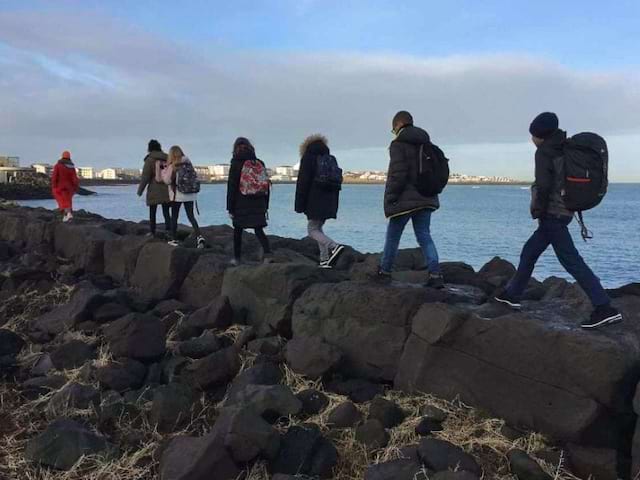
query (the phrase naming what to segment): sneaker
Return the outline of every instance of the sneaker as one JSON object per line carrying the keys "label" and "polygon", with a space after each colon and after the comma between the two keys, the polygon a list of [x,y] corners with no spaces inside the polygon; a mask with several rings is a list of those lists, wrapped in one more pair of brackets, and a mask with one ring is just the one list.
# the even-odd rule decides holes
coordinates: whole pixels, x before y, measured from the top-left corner
{"label": "sneaker", "polygon": [[392,279],[392,274],[383,270],[380,268],[378,268],[377,272],[374,278],[375,281],[382,283],[391,283]]}
{"label": "sneaker", "polygon": [[179,242],[176,240],[171,240],[167,242],[168,244],[168,245],[176,247],[179,246]]}
{"label": "sneaker", "polygon": [[241,265],[241,260],[237,258],[233,258],[229,263],[230,266],[232,267],[236,267],[240,265]]}
{"label": "sneaker", "polygon": [[197,239],[197,248],[200,249],[204,249],[206,245],[206,242],[204,237],[202,236],[198,236]]}
{"label": "sneaker", "polygon": [[63,218],[62,221],[66,223],[67,222],[71,221],[73,219],[73,215],[69,212],[70,213],[66,213]]}
{"label": "sneaker", "polygon": [[603,305],[595,308],[591,315],[589,320],[586,320],[581,323],[581,327],[585,329],[593,329],[612,324],[618,323],[623,320],[622,314],[616,309],[610,305]]}
{"label": "sneaker", "polygon": [[333,265],[338,258],[341,253],[343,252],[345,247],[342,245],[337,245],[330,253],[327,261],[329,265]]}
{"label": "sneaker", "polygon": [[319,264],[319,268],[322,269],[331,269],[333,268],[330,264],[328,260],[324,261],[321,261]]}
{"label": "sneaker", "polygon": [[508,306],[514,309],[521,309],[521,302],[514,297],[509,295],[506,291],[502,293],[493,297],[494,301]]}
{"label": "sneaker", "polygon": [[439,274],[429,274],[428,281],[427,279],[426,286],[429,288],[439,289],[443,289],[445,286],[444,278],[443,278],[442,274],[438,273]]}

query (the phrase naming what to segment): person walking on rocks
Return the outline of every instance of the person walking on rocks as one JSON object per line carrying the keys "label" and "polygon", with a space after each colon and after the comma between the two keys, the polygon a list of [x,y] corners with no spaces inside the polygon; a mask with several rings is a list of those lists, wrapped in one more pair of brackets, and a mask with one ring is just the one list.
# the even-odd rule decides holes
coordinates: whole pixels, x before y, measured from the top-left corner
{"label": "person walking on rocks", "polygon": [[168,192],[171,203],[171,239],[168,244],[175,246],[179,245],[177,238],[177,234],[179,214],[182,205],[183,205],[196,237],[197,248],[201,249],[205,248],[205,240],[201,233],[198,223],[195,217],[194,211],[200,186],[197,174],[191,162],[180,147],[176,145],[170,148],[168,156],[167,166],[162,173],[163,180],[168,186]]}
{"label": "person walking on rocks", "polygon": [[[378,270],[378,278],[385,280],[390,279],[393,266],[398,250],[401,237],[408,222],[412,221],[415,236],[424,256],[428,272],[426,286],[433,288],[444,288],[444,280],[440,268],[438,252],[430,232],[431,216],[440,206],[437,190],[432,187],[424,189],[419,182],[423,167],[423,155],[429,152],[440,160],[445,170],[443,182],[446,184],[449,172],[446,159],[439,148],[431,143],[428,133],[424,130],[415,126],[411,114],[406,111],[399,111],[392,120],[392,133],[396,136],[390,145],[390,162],[384,196],[384,211],[388,221],[384,250]],[[424,168],[431,167],[425,163]],[[430,161],[426,156],[425,162]]]}
{"label": "person walking on rocks", "polygon": [[541,254],[551,245],[560,263],[575,279],[591,300],[594,309],[589,319],[581,323],[583,328],[591,329],[622,321],[622,314],[611,305],[611,301],[598,279],[582,258],[576,248],[568,228],[573,218],[573,212],[567,209],[563,195],[564,191],[563,164],[564,149],[567,144],[566,132],[560,129],[558,117],[554,113],[544,112],[536,117],[532,122],[529,129],[533,142],[537,149],[535,155],[535,182],[532,189],[531,216],[538,221],[538,227],[523,247],[517,271],[502,293],[494,297],[495,301],[517,309],[521,307],[520,299],[528,284],[537,261]]}
{"label": "person walking on rocks", "polygon": [[161,206],[164,219],[164,225],[167,232],[171,231],[172,224],[170,212],[170,203],[167,185],[162,182],[162,171],[167,167],[167,156],[162,150],[160,143],[156,140],[151,139],[148,144],[148,153],[145,158],[142,174],[137,193],[140,197],[147,189],[146,199],[146,203],[149,208],[150,232],[152,236],[156,236],[156,219],[158,206]]}
{"label": "person walking on rocks", "polygon": [[79,181],[75,166],[71,159],[71,155],[69,151],[64,151],[60,159],[54,167],[51,179],[51,183],[52,193],[57,203],[59,209],[64,213],[63,222],[69,222],[73,217],[73,197],[78,190],[79,186]]}
{"label": "person walking on rocks", "polygon": [[297,180],[295,200],[295,212],[306,214],[308,221],[308,235],[318,243],[320,255],[320,268],[332,268],[345,247],[327,236],[323,230],[325,224],[328,219],[336,219],[339,205],[339,199],[342,182],[342,171],[338,166],[336,159],[331,155],[326,137],[317,134],[307,137],[300,147],[301,162]]}
{"label": "person walking on rocks", "polygon": [[234,239],[233,243],[234,257],[231,263],[238,266],[241,262],[243,230],[249,228],[254,229],[255,234],[262,247],[264,262],[269,262],[271,253],[269,242],[264,230],[267,224],[271,184],[264,162],[257,158],[254,147],[247,138],[239,137],[234,142],[227,187],[227,209],[234,226]]}

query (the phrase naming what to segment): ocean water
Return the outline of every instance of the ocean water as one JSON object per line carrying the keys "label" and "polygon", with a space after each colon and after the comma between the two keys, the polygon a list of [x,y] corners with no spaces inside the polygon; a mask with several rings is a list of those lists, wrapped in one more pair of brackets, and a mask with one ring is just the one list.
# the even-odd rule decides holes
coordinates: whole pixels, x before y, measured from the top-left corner
{"label": "ocean water", "polygon": [[[432,216],[432,233],[442,261],[463,261],[478,269],[496,254],[516,264],[522,247],[537,224],[529,216],[529,188],[519,186],[463,186],[449,185],[441,197],[442,208]],[[579,250],[587,262],[608,288],[640,280],[640,184],[612,184],[608,195],[598,208],[585,213],[585,219],[595,238],[586,243],[581,240],[576,221],[570,227]],[[325,231],[337,241],[350,245],[363,252],[380,252],[384,244],[386,222],[382,207],[383,185],[346,185],[342,192],[338,220],[328,222]],[[136,186],[93,187],[98,195],[90,197],[75,197],[75,208],[88,210],[106,217],[138,221],[147,219],[148,211],[143,198],[136,197]],[[295,185],[274,184],[267,233],[300,239],[306,235],[306,218],[293,211]],[[198,200],[201,226],[230,223],[225,209],[226,185],[204,185]],[[567,277],[550,248],[541,258],[533,275],[541,279],[552,275]],[[401,247],[416,247],[415,237],[409,224],[401,243]],[[55,208],[54,200],[20,201],[22,205]],[[157,220],[163,222],[160,211]],[[183,212],[182,223],[187,223]]]}

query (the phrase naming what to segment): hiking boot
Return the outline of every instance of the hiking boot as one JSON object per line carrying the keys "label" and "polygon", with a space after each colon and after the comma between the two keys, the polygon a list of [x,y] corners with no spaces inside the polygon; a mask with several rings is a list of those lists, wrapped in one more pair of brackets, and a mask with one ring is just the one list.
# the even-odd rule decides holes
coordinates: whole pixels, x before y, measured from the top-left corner
{"label": "hiking boot", "polygon": [[319,266],[320,269],[331,269],[333,268],[330,264],[328,260],[324,260],[326,261],[320,261]]}
{"label": "hiking boot", "polygon": [[345,247],[342,245],[337,245],[336,247],[332,249],[329,255],[329,257],[327,261],[329,265],[333,266],[342,252],[343,252]]}
{"label": "hiking boot", "polygon": [[443,289],[445,286],[444,278],[443,278],[442,274],[438,273],[433,273],[435,274],[430,274],[426,283],[426,287],[430,288],[439,289]]}
{"label": "hiking boot", "polygon": [[198,250],[199,249],[204,249],[206,245],[206,242],[204,237],[200,235],[199,237],[198,235],[196,242]]}
{"label": "hiking boot", "polygon": [[590,317],[590,319],[586,320],[581,323],[581,327],[585,329],[594,329],[608,325],[618,323],[623,320],[622,314],[616,309],[609,304],[595,307]]}
{"label": "hiking boot", "polygon": [[521,303],[519,299],[517,299],[513,296],[508,294],[506,290],[502,293],[494,296],[493,299],[495,302],[509,306],[509,307],[517,310],[521,309]]}
{"label": "hiking boot", "polygon": [[171,240],[167,242],[168,244],[168,245],[176,247],[179,246],[179,242],[176,240]]}

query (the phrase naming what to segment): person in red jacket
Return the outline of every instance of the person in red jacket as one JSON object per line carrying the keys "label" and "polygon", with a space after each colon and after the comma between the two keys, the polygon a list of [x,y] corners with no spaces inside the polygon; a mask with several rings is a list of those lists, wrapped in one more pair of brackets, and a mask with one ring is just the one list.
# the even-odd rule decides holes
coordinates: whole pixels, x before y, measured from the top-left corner
{"label": "person in red jacket", "polygon": [[79,185],[79,180],[76,171],[75,166],[71,160],[70,152],[64,151],[61,158],[54,167],[51,183],[53,196],[57,202],[59,209],[64,212],[63,222],[68,222],[73,218],[72,209],[72,203],[73,195],[77,192]]}

